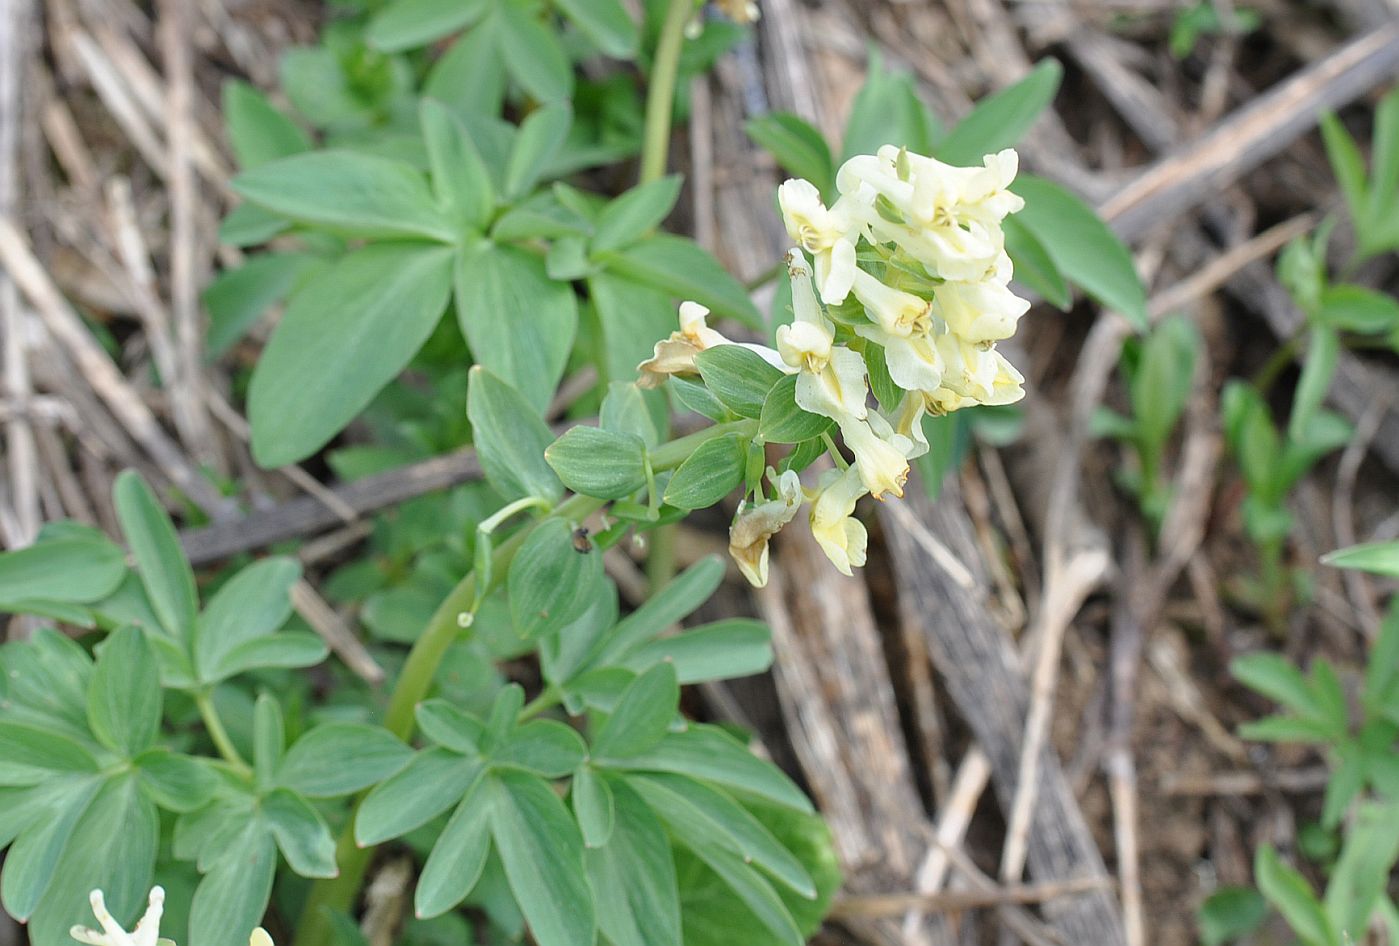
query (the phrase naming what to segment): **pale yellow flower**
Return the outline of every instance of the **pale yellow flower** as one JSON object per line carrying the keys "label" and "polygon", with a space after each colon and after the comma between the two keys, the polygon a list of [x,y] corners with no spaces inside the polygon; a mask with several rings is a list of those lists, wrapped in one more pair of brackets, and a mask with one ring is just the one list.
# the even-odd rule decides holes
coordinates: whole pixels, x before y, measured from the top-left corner
{"label": "pale yellow flower", "polygon": [[746,510],[741,508],[731,527],[729,551],[745,578],[755,587],[764,587],[768,581],[769,540],[794,518],[803,501],[803,496],[797,472],[789,470],[776,480],[776,497]]}
{"label": "pale yellow flower", "polygon": [[945,411],[969,404],[1004,405],[1020,400],[1023,396],[1023,375],[991,345],[969,343],[952,335],[938,336],[938,345],[946,366],[941,393],[937,392],[934,402],[939,410]]}
{"label": "pale yellow flower", "polygon": [[941,386],[944,369],[943,357],[933,335],[929,333],[906,335],[893,334],[876,325],[861,325],[854,328],[857,334],[882,346],[885,351],[885,362],[891,378],[902,390],[933,392]]}
{"label": "pale yellow flower", "polygon": [[787,370],[777,352],[765,346],[746,343],[736,343],[707,325],[708,308],[691,301],[681,302],[679,309],[680,330],[654,345],[653,357],[637,365],[640,376],[637,383],[640,388],[659,388],[671,375],[690,376],[699,373],[694,359],[701,352],[718,346],[736,344],[753,351],[769,363],[782,370]]}
{"label": "pale yellow flower", "polygon": [[931,327],[930,315],[933,304],[915,295],[886,285],[862,270],[856,273],[852,288],[855,295],[876,324],[891,334],[904,335],[927,332]]}
{"label": "pale yellow flower", "polygon": [[950,331],[964,340],[971,343],[1001,340],[1013,336],[1019,320],[1029,309],[1031,303],[1013,294],[1008,285],[1012,275],[1012,264],[1008,255],[1002,252],[997,259],[992,273],[986,278],[970,282],[948,280],[936,288],[931,311],[945,323]]}
{"label": "pale yellow flower", "polygon": [[779,188],[778,197],[788,235],[814,258],[817,288],[823,301],[832,306],[845,300],[858,271],[855,246],[867,215],[865,205],[874,195],[869,189],[861,189],[840,198],[832,208],[826,208],[815,185],[801,179],[788,179]]}
{"label": "pale yellow flower", "polygon": [[752,0],[715,0],[716,5],[723,14],[736,23],[747,24],[755,22],[760,18],[761,12],[757,3]]}
{"label": "pale yellow flower", "polygon": [[864,566],[866,560],[867,532],[863,524],[852,516],[858,499],[867,492],[855,466],[842,471],[831,470],[823,474],[814,493],[810,521],[813,535],[823,551],[838,570],[847,576],[852,575],[852,567]]}
{"label": "pale yellow flower", "polygon": [[70,936],[78,942],[92,946],[175,946],[169,939],[159,939],[159,926],[163,911],[165,893],[162,887],[154,886],[149,893],[147,910],[130,933],[126,932],[107,909],[103,893],[100,889],[91,891],[89,899],[94,916],[102,928],[100,932],[81,926],[75,926],[70,929]]}
{"label": "pale yellow flower", "polygon": [[259,927],[254,929],[250,937],[249,946],[275,946],[269,934],[263,928]]}

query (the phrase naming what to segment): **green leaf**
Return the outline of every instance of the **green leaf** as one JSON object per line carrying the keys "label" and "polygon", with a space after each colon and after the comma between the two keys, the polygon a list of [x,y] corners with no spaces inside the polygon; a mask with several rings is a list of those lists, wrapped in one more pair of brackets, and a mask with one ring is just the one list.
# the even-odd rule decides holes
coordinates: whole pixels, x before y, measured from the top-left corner
{"label": "green leaf", "polygon": [[1382,804],[1366,804],[1359,809],[1354,823],[1346,833],[1346,840],[1327,887],[1324,904],[1330,929],[1355,941],[1363,939],[1377,905],[1386,890],[1389,876],[1399,855],[1399,807],[1393,801]]}
{"label": "green leaf", "polygon": [[1352,802],[1364,788],[1366,777],[1366,762],[1361,746],[1355,741],[1346,741],[1334,747],[1336,761],[1324,794],[1321,825],[1324,829],[1335,830]]}
{"label": "green leaf", "polygon": [[208,946],[247,946],[252,929],[261,923],[270,896],[276,864],[276,846],[265,825],[259,820],[250,822],[207,873],[195,892],[190,911],[190,942]]}
{"label": "green leaf", "polygon": [[560,518],[549,518],[538,524],[529,535],[511,563],[507,583],[512,623],[517,634],[528,641],[552,634],[582,615],[591,603],[592,594],[601,575],[601,555],[579,551],[574,547],[571,525]]}
{"label": "green leaf", "polygon": [[478,250],[461,254],[455,270],[455,293],[458,319],[475,361],[513,386],[540,416],[548,406],[572,348],[578,320],[576,295],[568,284],[550,281],[541,258],[514,247],[488,245]]}
{"label": "green leaf", "polygon": [[0,878],[0,902],[8,914],[21,922],[28,921],[53,880],[61,855],[69,843],[81,818],[104,783],[98,776],[51,781],[43,787],[48,802],[42,816],[22,829],[8,851]]}
{"label": "green leaf", "polygon": [[1013,215],[1002,220],[1002,225],[1007,253],[1012,259],[1015,279],[1043,297],[1046,301],[1063,311],[1068,311],[1072,303],[1072,294],[1059,269],[1043,243]]}
{"label": "green leaf", "polygon": [[1370,219],[1387,224],[1389,229],[1379,234],[1365,234],[1372,239],[1366,241],[1374,244],[1373,237],[1379,236],[1392,247],[1394,198],[1399,190],[1399,96],[1392,90],[1381,99],[1375,113],[1372,153],[1372,186],[1368,208]]}
{"label": "green leaf", "polygon": [[746,466],[745,445],[738,436],[729,435],[709,440],[702,444],[674,472],[665,490],[664,500],[667,504],[683,509],[704,509],[717,504],[743,482]]}
{"label": "green leaf", "polygon": [[[744,943],[771,943],[799,946],[806,941],[789,908],[768,880],[739,856],[714,844],[702,843],[691,847],[693,854],[707,871],[697,877],[694,868],[682,861],[682,913],[684,940],[687,946],[714,946],[733,941],[733,933],[741,931]],[[712,908],[707,915],[690,906],[695,891],[714,893],[705,882],[712,876],[725,891],[725,915],[719,920]],[[701,919],[722,924],[721,929],[710,933],[696,927],[696,922]],[[754,929],[755,923],[764,929]]]}
{"label": "green leaf", "polygon": [[676,308],[668,294],[661,290],[606,271],[593,273],[587,278],[588,293],[601,326],[602,338],[602,368],[607,379],[617,381],[630,381],[637,377],[637,366],[652,355],[655,343],[667,337],[677,326]]}
{"label": "green leaf", "polygon": [[831,196],[835,189],[835,163],[829,147],[820,131],[796,115],[782,112],[771,112],[749,120],[744,128],[752,140],[771,154],[782,169],[794,177],[808,180],[824,195]]}
{"label": "green leaf", "polygon": [[1279,716],[1271,716],[1243,724],[1239,728],[1238,733],[1241,738],[1252,741],[1277,742],[1330,743],[1336,735],[1329,725],[1316,719]]}
{"label": "green leaf", "polygon": [[1301,671],[1280,653],[1263,651],[1237,657],[1230,664],[1230,673],[1243,684],[1301,715],[1319,719],[1322,714],[1321,706]]}
{"label": "green leaf", "polygon": [[41,540],[30,546],[0,554],[0,607],[11,602],[42,599],[52,601],[85,603],[98,601],[113,592],[126,574],[124,556],[119,548],[101,536],[78,536]]}
{"label": "green leaf", "polygon": [[114,502],[123,533],[136,561],[142,585],[159,621],[167,632],[178,639],[186,639],[193,629],[197,605],[194,575],[181,549],[173,524],[144,480],[134,471],[126,471],[118,476],[113,489]]}
{"label": "green leaf", "polygon": [[304,798],[285,788],[278,788],[263,798],[260,807],[275,840],[291,868],[300,876],[312,878],[331,878],[338,875],[335,853],[335,842],[325,822],[318,813]]}
{"label": "green leaf", "polygon": [[710,308],[717,316],[734,318],[755,329],[762,328],[762,317],[750,300],[744,287],[721,267],[716,259],[691,240],[669,234],[660,233],[624,249],[597,254],[599,261],[613,272],[668,292],[675,298],[695,301]]}
{"label": "green leaf", "polygon": [[285,749],[285,723],[279,702],[265,691],[258,696],[254,707],[252,733],[254,766],[258,790],[264,790],[273,784],[273,775],[281,763]]}
{"label": "green leaf", "polygon": [[671,376],[667,384],[676,402],[681,408],[695,413],[717,423],[732,419],[730,412],[703,384],[677,376]]}
{"label": "green leaf", "polygon": [[423,85],[423,94],[443,102],[454,108],[459,115],[468,113],[495,118],[501,113],[507,81],[504,63],[499,47],[498,19],[487,17],[464,35],[457,38],[432,66]]}
{"label": "green leaf", "polygon": [[936,149],[936,157],[952,165],[966,166],[979,164],[984,156],[1014,146],[1030,128],[1053,99],[1061,82],[1063,70],[1057,61],[1051,58],[1042,60],[1026,76],[1010,86],[979,101],[970,113],[960,120]]}
{"label": "green leaf", "polygon": [[329,264],[323,258],[309,253],[264,253],[248,259],[240,266],[220,272],[204,290],[201,299],[210,316],[207,345],[210,357],[220,356],[242,339],[272,305],[286,298],[301,281]]}
{"label": "green leaf", "polygon": [[1355,223],[1358,229],[1365,215],[1364,198],[1366,189],[1364,160],[1355,141],[1333,113],[1327,112],[1320,117],[1320,128],[1330,164]]}
{"label": "green leaf", "polygon": [[572,111],[567,102],[557,102],[532,111],[520,125],[506,168],[504,187],[506,196],[510,198],[521,198],[534,190],[546,168],[566,139],[572,122]]}
{"label": "green leaf", "polygon": [[284,632],[247,641],[230,651],[221,663],[220,672],[229,677],[254,669],[297,668],[315,665],[323,661],[329,652],[327,646],[318,635],[304,632]]}
{"label": "green leaf", "polygon": [[731,410],[744,417],[759,419],[766,399],[784,374],[752,350],[739,345],[722,345],[700,352],[696,357],[696,364],[707,388]]}
{"label": "green leaf", "polygon": [[940,131],[937,121],[918,96],[912,79],[907,73],[896,73],[885,68],[877,52],[871,51],[865,82],[852,105],[843,143],[844,159],[861,154],[872,154],[887,143],[906,148],[920,154],[931,154]]}
{"label": "green leaf", "polygon": [[448,302],[453,254],[450,250],[403,244],[381,244],[355,251],[307,283],[293,298],[255,368],[249,391],[249,416],[254,456],[263,467],[277,467],[309,457],[349,423],[408,363],[434,330]]}
{"label": "green leaf", "polygon": [[1295,392],[1292,410],[1289,420],[1288,437],[1295,441],[1306,440],[1306,434],[1322,404],[1334,375],[1340,348],[1339,338],[1333,330],[1322,327],[1313,327],[1310,332],[1307,353]]}
{"label": "green leaf", "polygon": [[620,779],[608,789],[615,802],[612,827],[605,844],[587,849],[584,855],[588,877],[593,890],[600,930],[611,946],[681,946],[681,919],[675,868],[670,843],[661,824],[647,805]]}
{"label": "green leaf", "polygon": [[591,767],[585,765],[579,767],[573,774],[570,784],[570,798],[574,812],[587,848],[594,849],[607,845],[613,831],[615,820],[615,805],[613,793],[606,780],[599,776]]}
{"label": "green leaf", "polygon": [[222,664],[229,654],[248,641],[272,634],[286,622],[292,613],[291,590],[301,576],[301,567],[295,560],[278,556],[260,560],[241,569],[214,594],[197,621],[193,646],[196,671],[203,682],[215,682],[229,675],[222,672]]}
{"label": "green leaf", "polygon": [[485,765],[478,759],[470,759],[442,748],[429,748],[419,753],[400,771],[375,787],[360,806],[355,823],[355,840],[361,846],[373,845],[400,836],[425,824],[460,800],[482,773]]}
{"label": "green leaf", "polygon": [[0,785],[21,786],[40,784],[61,773],[89,773],[98,771],[98,762],[86,747],[58,733],[36,725],[0,719]]}
{"label": "green leaf", "polygon": [[218,778],[202,758],[178,754],[162,748],[154,748],[133,759],[142,790],[162,808],[179,813],[186,813],[198,810],[209,802],[220,783]]}
{"label": "green leaf", "polygon": [[437,916],[453,908],[465,898],[477,884],[485,867],[490,849],[491,796],[487,791],[472,790],[461,802],[434,845],[418,881],[414,900],[416,917],[425,918]]}
{"label": "green leaf", "polygon": [[471,25],[482,17],[491,6],[488,0],[403,0],[388,5],[373,17],[365,31],[365,41],[380,52],[396,52],[421,47]]}
{"label": "green leaf", "polygon": [[245,171],[230,182],[233,189],[250,202],[297,222],[322,227],[347,235],[374,238],[425,238],[449,243],[458,239],[458,231],[437,204],[421,173],[407,163],[361,152],[326,150],[290,156]]}
{"label": "green leaf", "polygon": [[1310,885],[1297,871],[1282,863],[1271,844],[1263,844],[1257,850],[1254,869],[1256,881],[1262,894],[1284,917],[1295,933],[1311,946],[1329,946],[1335,942],[1328,920]]}
{"label": "green leaf", "polygon": [[723,578],[724,562],[716,556],[706,556],[650,596],[642,605],[617,624],[598,651],[587,663],[587,668],[608,666],[620,660],[700,607],[716,590]]}
{"label": "green leaf", "polygon": [[524,724],[511,733],[506,742],[492,753],[491,760],[494,765],[515,767],[549,778],[564,777],[582,764],[587,754],[587,746],[577,731],[564,723],[553,720],[533,720]]}
{"label": "green leaf", "polygon": [[743,744],[719,727],[691,723],[685,731],[666,734],[654,747],[620,762],[615,767],[631,770],[661,772],[686,776],[721,786],[726,789],[757,797],[800,812],[813,813],[812,805],[799,788],[772,763],[758,758]]}
{"label": "green leaf", "polygon": [[599,426],[604,430],[632,434],[640,438],[649,447],[655,446],[660,438],[645,395],[635,382],[612,381],[599,411]]}
{"label": "green leaf", "polygon": [[568,57],[555,33],[544,26],[529,8],[514,4],[502,4],[498,9],[499,37],[504,63],[512,78],[532,96],[545,103],[561,102],[571,95],[573,87],[573,73]]}
{"label": "green leaf", "polygon": [[30,941],[37,946],[65,943],[75,919],[91,918],[88,896],[93,889],[103,889],[108,907],[114,915],[130,921],[143,911],[151,884],[159,836],[159,822],[155,806],[138,789],[134,777],[118,776],[108,780],[77,822],[56,866],[52,880],[30,921]]}
{"label": "green leaf", "polygon": [[262,244],[291,228],[290,222],[260,206],[249,203],[241,203],[230,211],[219,224],[218,237],[220,243],[237,247],[247,247]]}
{"label": "green leaf", "polygon": [[782,375],[768,392],[760,410],[758,438],[766,443],[798,443],[818,437],[834,426],[830,418],[808,412],[798,406],[795,400],[797,375]]}
{"label": "green leaf", "polygon": [[538,946],[593,946],[596,938],[596,922],[592,894],[583,871],[583,843],[576,824],[547,781],[522,773],[503,771],[492,778],[492,834],[510,886]]}
{"label": "green leaf", "polygon": [[1176,316],[1164,321],[1154,328],[1143,344],[1141,359],[1131,379],[1131,400],[1143,441],[1159,450],[1169,438],[1188,400],[1200,344],[1197,334],[1188,319]]}
{"label": "green leaf", "polygon": [[1387,294],[1356,285],[1342,284],[1327,287],[1321,291],[1317,316],[1318,321],[1333,328],[1365,334],[1382,334],[1393,331],[1399,324],[1399,301]]}
{"label": "green leaf", "polygon": [[1203,946],[1221,946],[1248,935],[1258,928],[1267,917],[1267,902],[1257,891],[1246,887],[1223,887],[1212,894],[1200,907],[1197,916]]}
{"label": "green leaf", "polygon": [[662,739],[677,711],[679,699],[679,688],[674,667],[662,661],[637,677],[622,694],[612,713],[592,741],[593,755],[600,759],[625,758],[647,751]]}
{"label": "green leaf", "polygon": [[632,243],[654,230],[670,214],[679,196],[683,178],[679,175],[671,175],[661,179],[637,186],[608,203],[599,215],[592,243],[593,251],[598,252],[619,249]]}
{"label": "green leaf", "polygon": [[473,429],[473,441],[487,480],[507,500],[531,495],[553,503],[563,494],[562,486],[544,456],[554,437],[535,409],[508,383],[477,365],[470,372],[467,412]]}
{"label": "green leaf", "polygon": [[362,790],[378,783],[403,769],[413,757],[412,750],[387,730],[377,726],[354,723],[331,722],[319,725],[302,735],[288,750],[275,776],[274,782],[310,798],[337,797]]}
{"label": "green leaf", "polygon": [[150,746],[158,734],[161,717],[162,693],[155,658],[139,628],[128,625],[110,635],[104,643],[96,663],[87,700],[88,719],[94,735],[103,745],[126,758],[131,758]]}
{"label": "green leaf", "polygon": [[246,82],[229,79],[222,86],[222,111],[229,140],[239,167],[246,169],[309,150],[313,146],[309,136],[289,118],[271,104],[262,93]]}
{"label": "green leaf", "polygon": [[1011,189],[1025,199],[1026,205],[1016,218],[1043,246],[1061,273],[1101,304],[1122,314],[1143,330],[1148,326],[1145,289],[1136,272],[1130,252],[1089,207],[1062,187],[1032,175],[1021,175]]}
{"label": "green leaf", "polygon": [[618,59],[630,59],[636,56],[639,43],[639,31],[636,24],[619,0],[555,0],[554,5],[578,27],[580,31],[606,55]]}
{"label": "green leaf", "polygon": [[428,152],[433,190],[439,202],[455,220],[459,220],[465,228],[483,230],[491,221],[495,208],[495,198],[489,171],[468,132],[461,122],[447,107],[432,99],[424,98],[419,106],[419,118]]}
{"label": "green leaf", "polygon": [[603,499],[619,499],[631,495],[646,484],[645,461],[645,444],[637,435],[581,426],[571,429],[546,449],[543,456],[567,488],[577,493]]}
{"label": "green leaf", "polygon": [[719,847],[742,858],[742,862],[756,864],[803,898],[814,899],[816,895],[815,883],[799,860],[759,821],[725,794],[687,777],[664,774],[632,776],[629,782],[686,845],[703,856],[701,849]]}
{"label": "green leaf", "polygon": [[480,753],[485,732],[484,724],[476,717],[442,699],[430,699],[419,704],[415,709],[415,718],[422,734],[439,745],[463,755],[476,755]]}
{"label": "green leaf", "polygon": [[639,672],[662,660],[670,662],[675,668],[679,682],[685,684],[731,679],[765,672],[773,662],[770,630],[759,621],[739,618],[721,621],[695,628],[684,633],[651,641],[635,650],[622,661],[621,665]]}
{"label": "green leaf", "polygon": [[1399,579],[1399,542],[1390,541],[1361,544],[1352,546],[1329,553],[1322,558],[1322,563],[1341,568],[1350,568]]}

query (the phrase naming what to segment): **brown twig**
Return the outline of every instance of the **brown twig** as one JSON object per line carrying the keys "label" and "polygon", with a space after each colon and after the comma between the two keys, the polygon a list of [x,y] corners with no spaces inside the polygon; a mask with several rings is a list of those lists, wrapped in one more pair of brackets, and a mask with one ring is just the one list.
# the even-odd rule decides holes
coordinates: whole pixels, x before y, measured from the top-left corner
{"label": "brown twig", "polygon": [[830,917],[835,920],[857,916],[871,918],[897,915],[912,909],[934,912],[958,912],[973,909],[1011,905],[1028,905],[1110,887],[1112,882],[1106,878],[1088,877],[1037,885],[1022,885],[984,889],[953,891],[927,894],[914,892],[840,897],[832,904]]}

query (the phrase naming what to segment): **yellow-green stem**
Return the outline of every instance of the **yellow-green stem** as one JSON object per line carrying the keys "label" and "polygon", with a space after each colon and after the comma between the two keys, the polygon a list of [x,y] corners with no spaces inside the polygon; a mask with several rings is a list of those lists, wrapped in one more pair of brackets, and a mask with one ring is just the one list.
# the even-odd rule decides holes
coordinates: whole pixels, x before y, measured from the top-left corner
{"label": "yellow-green stem", "polygon": [[695,10],[694,0],[670,0],[665,19],[661,29],[649,79],[641,163],[640,183],[644,184],[660,179],[665,173],[672,127],[672,116],[677,76],[686,27]]}
{"label": "yellow-green stem", "polygon": [[252,775],[252,770],[234,745],[213,703],[211,694],[207,692],[199,692],[194,695],[194,700],[210,737],[221,756],[242,775]]}
{"label": "yellow-green stem", "polygon": [[[406,742],[413,735],[415,707],[426,695],[446,651],[462,631],[457,618],[469,609],[475,599],[475,575],[469,573],[455,586],[435,612],[424,631],[412,647],[390,699],[383,725]],[[311,887],[299,921],[295,939],[296,946],[323,946],[328,936],[327,910],[349,912],[372,855],[372,849],[357,847],[352,826],[359,804],[358,799],[337,841],[336,859],[340,874],[334,878],[318,880]],[[717,425],[669,442],[650,452],[652,466],[657,471],[675,468],[701,444],[713,438],[732,433],[750,437],[756,433],[757,422],[749,419]],[[606,505],[604,500],[576,495],[557,506],[548,516],[580,521]],[[491,572],[496,581],[508,571],[509,564],[534,526],[522,529],[497,547],[492,557]],[[534,712],[542,711],[547,705],[536,701]]]}

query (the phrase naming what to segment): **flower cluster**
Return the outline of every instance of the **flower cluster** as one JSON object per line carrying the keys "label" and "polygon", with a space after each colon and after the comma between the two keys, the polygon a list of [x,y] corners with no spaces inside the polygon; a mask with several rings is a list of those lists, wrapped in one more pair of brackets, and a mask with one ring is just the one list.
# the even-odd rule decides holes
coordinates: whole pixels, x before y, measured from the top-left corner
{"label": "flower cluster", "polygon": [[[831,447],[837,468],[822,475],[813,489],[803,489],[795,473],[769,471],[771,497],[759,489],[756,503],[741,508],[732,528],[730,551],[748,580],[759,587],[767,581],[768,541],[809,501],[812,531],[831,561],[845,574],[864,563],[868,536],[853,512],[860,497],[902,496],[911,461],[929,450],[922,419],[973,405],[1009,404],[1023,396],[1022,376],[996,349],[996,342],[1011,336],[1029,304],[1009,289],[1013,266],[1005,250],[1002,220],[1024,205],[1008,188],[1017,172],[1017,156],[1012,149],[986,156],[981,167],[956,167],[891,146],[846,161],[836,177],[840,197],[828,207],[815,186],[804,180],[786,180],[778,195],[788,234],[797,245],[787,256],[794,319],[776,330],[776,349],[746,344],[795,380],[798,407],[833,420],[853,463]],[[657,345],[654,357],[640,365],[643,386],[657,386],[672,374],[695,374],[695,356],[708,348],[735,343],[706,325],[707,310],[691,302],[681,305],[681,330]],[[897,403],[870,406],[870,365],[877,363],[897,390]]]}
{"label": "flower cluster", "polygon": [[[104,893],[100,889],[91,891],[89,899],[93,913],[101,928],[100,932],[86,927],[75,926],[70,929],[70,936],[79,943],[89,946],[175,946],[172,940],[159,938],[159,926],[164,910],[165,891],[161,886],[154,886],[149,893],[147,910],[130,933],[126,932],[106,908]],[[252,931],[249,946],[274,946],[269,934],[260,927]]]}

